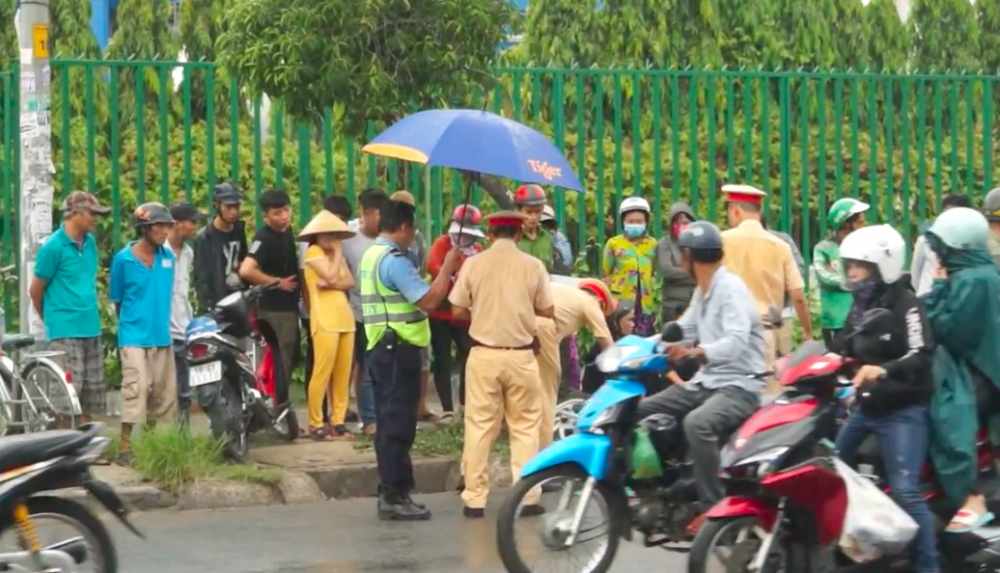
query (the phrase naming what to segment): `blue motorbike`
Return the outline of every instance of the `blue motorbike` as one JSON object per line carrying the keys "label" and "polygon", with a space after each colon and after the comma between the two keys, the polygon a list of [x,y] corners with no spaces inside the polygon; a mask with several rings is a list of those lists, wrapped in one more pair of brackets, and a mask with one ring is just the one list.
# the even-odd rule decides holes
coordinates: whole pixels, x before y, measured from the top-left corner
{"label": "blue motorbike", "polygon": [[[661,379],[672,367],[664,353],[665,344],[660,335],[647,338],[627,335],[597,357],[594,365],[609,376],[607,381],[593,394],[578,413],[576,431],[537,454],[525,467],[499,514],[497,538],[500,556],[508,573],[533,573],[525,561],[535,562],[541,553],[552,553],[564,560],[567,553],[592,545],[597,550],[578,560],[584,564],[579,573],[604,573],[612,566],[621,538],[631,540],[633,528],[642,534],[646,547],[660,546],[674,550],[666,544],[687,541],[686,526],[695,515],[693,505],[697,499],[691,464],[685,460],[687,451],[680,424],[671,416],[655,415],[640,421],[637,417],[638,402],[655,388],[650,381]],[[644,433],[655,448],[661,467],[654,477],[638,478],[632,463],[637,434]],[[558,508],[533,519],[519,519],[522,506],[535,504],[539,495],[559,495]],[[518,547],[516,525],[534,529],[543,546],[539,552]],[[585,515],[593,507],[603,514],[596,525],[584,525]]]}

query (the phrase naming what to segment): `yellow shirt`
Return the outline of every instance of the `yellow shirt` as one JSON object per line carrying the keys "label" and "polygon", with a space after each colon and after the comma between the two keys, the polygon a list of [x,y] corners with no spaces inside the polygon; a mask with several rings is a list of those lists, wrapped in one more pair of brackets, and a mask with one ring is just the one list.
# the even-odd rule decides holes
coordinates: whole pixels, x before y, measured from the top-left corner
{"label": "yellow shirt", "polygon": [[[319,288],[320,276],[309,266],[308,262],[328,257],[318,245],[312,245],[307,249],[304,259],[304,266],[303,273],[309,300],[310,329],[313,334],[320,332],[330,332],[339,333],[355,331],[355,322],[350,306],[347,293],[340,290]],[[343,275],[347,274],[346,261],[339,271]]]}
{"label": "yellow shirt", "polygon": [[755,298],[762,316],[766,316],[768,307],[773,305],[780,309],[785,305],[785,294],[803,288],[803,280],[788,244],[768,231],[756,220],[746,220],[736,227],[722,232],[724,255],[724,264],[728,270],[741,278]]}

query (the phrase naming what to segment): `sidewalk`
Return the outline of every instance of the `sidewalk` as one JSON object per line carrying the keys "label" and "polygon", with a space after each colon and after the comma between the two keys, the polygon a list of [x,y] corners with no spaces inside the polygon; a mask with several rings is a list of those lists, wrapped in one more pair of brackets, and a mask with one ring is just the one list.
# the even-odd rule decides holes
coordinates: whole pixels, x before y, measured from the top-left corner
{"label": "sidewalk", "polygon": [[[378,477],[374,451],[370,449],[358,450],[353,441],[314,442],[306,437],[291,443],[281,443],[275,436],[261,434],[253,438],[250,454],[251,460],[260,466],[282,470],[281,482],[272,485],[242,481],[202,480],[189,484],[177,493],[168,492],[147,481],[135,470],[116,466],[92,466],[94,478],[110,483],[136,510],[167,509],[215,509],[277,504],[315,503],[334,498],[370,497],[377,494]],[[416,493],[423,494],[454,491],[460,480],[459,460],[443,457],[415,457],[413,461],[416,481]],[[491,481],[495,487],[507,487],[511,482],[508,462],[494,461],[490,466]],[[199,412],[192,412],[191,427],[193,434],[209,434],[208,419]],[[105,434],[116,437],[120,432],[118,418],[104,418],[99,420],[107,425]],[[58,494],[93,503],[82,490],[64,490]],[[440,413],[440,406],[432,394],[428,399],[430,410]],[[307,419],[305,408],[296,408],[301,424]],[[418,432],[432,428],[432,424],[420,422]]]}

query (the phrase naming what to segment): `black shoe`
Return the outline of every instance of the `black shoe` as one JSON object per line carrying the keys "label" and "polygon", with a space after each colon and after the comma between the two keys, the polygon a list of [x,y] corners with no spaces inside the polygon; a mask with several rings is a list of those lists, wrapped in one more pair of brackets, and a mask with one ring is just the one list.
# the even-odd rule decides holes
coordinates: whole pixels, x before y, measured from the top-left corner
{"label": "black shoe", "polygon": [[485,514],[484,508],[471,508],[467,506],[463,506],[463,513],[464,517],[472,519],[479,519],[484,518]]}
{"label": "black shoe", "polygon": [[408,492],[405,496],[409,503],[410,503],[416,507],[426,510],[427,509],[425,505],[413,499],[412,495]]}
{"label": "black shoe", "polygon": [[245,461],[238,451],[237,447],[231,443],[224,444],[222,451],[222,456],[227,461],[234,464],[244,464]]}
{"label": "black shoe", "polygon": [[387,521],[424,521],[431,519],[431,513],[428,509],[419,507],[415,504],[407,496],[395,496],[385,495],[379,498],[378,505],[378,516],[380,520]]}
{"label": "black shoe", "polygon": [[541,515],[547,512],[546,511],[545,507],[539,504],[531,504],[529,505],[525,505],[521,507],[520,517],[533,517]]}

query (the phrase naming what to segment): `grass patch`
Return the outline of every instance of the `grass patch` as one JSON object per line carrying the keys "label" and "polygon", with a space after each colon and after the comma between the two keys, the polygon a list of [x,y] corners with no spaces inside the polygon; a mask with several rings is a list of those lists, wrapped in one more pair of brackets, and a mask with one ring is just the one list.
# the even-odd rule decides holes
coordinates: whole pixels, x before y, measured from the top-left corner
{"label": "grass patch", "polygon": [[[446,457],[457,458],[462,455],[464,440],[464,426],[460,424],[452,424],[419,431],[416,436],[412,450],[413,455],[424,457]],[[493,449],[493,455],[509,460],[510,453],[508,440],[505,429],[495,442]],[[358,450],[364,451],[374,449],[373,441],[369,436],[359,435],[353,446]]]}
{"label": "grass patch", "polygon": [[[196,480],[209,478],[258,483],[273,484],[281,480],[280,470],[262,468],[249,465],[235,465],[226,463],[221,453],[224,443],[209,436],[192,435],[174,424],[143,431],[134,437],[131,444],[134,457],[132,467],[148,479],[168,491],[176,493],[186,484]],[[109,454],[117,455],[119,443],[116,439],[108,449]]]}

